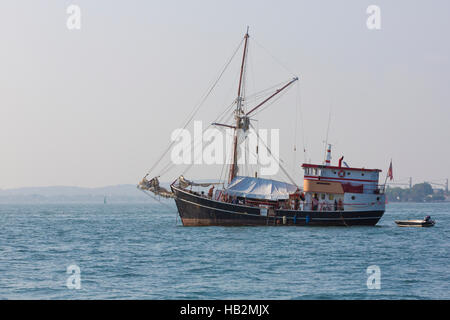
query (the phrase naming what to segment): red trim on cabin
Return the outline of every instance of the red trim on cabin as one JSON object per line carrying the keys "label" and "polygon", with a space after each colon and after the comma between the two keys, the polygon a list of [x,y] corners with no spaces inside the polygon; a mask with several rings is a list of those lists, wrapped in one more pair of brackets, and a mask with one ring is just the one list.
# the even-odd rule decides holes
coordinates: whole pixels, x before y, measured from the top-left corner
{"label": "red trim on cabin", "polygon": [[344,193],[363,193],[364,191],[364,185],[355,185],[357,186],[350,184],[352,183],[342,183],[342,188],[343,186]]}
{"label": "red trim on cabin", "polygon": [[324,180],[328,179],[337,180],[346,180],[350,181],[367,182],[379,182],[376,180],[366,180],[360,179],[342,178],[329,177],[317,176],[304,176],[305,179],[310,180],[319,180],[319,177],[321,181]]}
{"label": "red trim on cabin", "polygon": [[356,168],[348,168],[344,167],[328,166],[321,165],[307,164],[305,163],[301,165],[304,168],[319,168],[334,169],[339,170],[341,169],[346,170],[357,171],[376,172],[382,172],[382,170],[378,169],[374,169]]}

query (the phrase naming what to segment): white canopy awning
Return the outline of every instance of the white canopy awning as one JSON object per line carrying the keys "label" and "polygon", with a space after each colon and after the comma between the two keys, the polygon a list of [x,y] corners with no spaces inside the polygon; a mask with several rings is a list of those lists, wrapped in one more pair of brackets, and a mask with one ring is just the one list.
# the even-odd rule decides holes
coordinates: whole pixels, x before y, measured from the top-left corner
{"label": "white canopy awning", "polygon": [[290,194],[295,193],[297,189],[297,186],[287,183],[279,181],[267,179],[248,177],[243,177],[239,176],[234,178],[228,187],[226,192],[230,195],[234,196],[258,199],[273,200],[277,200],[288,199]]}

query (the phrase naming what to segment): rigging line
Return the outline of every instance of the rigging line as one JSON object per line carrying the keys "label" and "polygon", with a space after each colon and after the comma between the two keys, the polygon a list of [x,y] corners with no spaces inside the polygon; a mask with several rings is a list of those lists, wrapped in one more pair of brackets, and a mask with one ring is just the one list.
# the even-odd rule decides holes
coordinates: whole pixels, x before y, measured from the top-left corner
{"label": "rigging line", "polygon": [[330,106],[328,121],[327,129],[326,134],[325,146],[324,161],[324,165],[327,157],[328,143],[329,132],[331,119],[331,108]]}
{"label": "rigging line", "polygon": [[[216,118],[214,122],[220,121],[221,119],[226,121],[224,122],[226,122],[233,116],[227,112],[233,107],[235,103],[234,102],[228,106],[221,115],[220,115]],[[193,142],[189,151],[192,152],[196,149],[196,147],[200,145],[203,141],[203,134],[213,125],[211,124],[210,124],[202,130],[202,134],[200,138]],[[172,169],[172,168],[176,165],[170,162],[161,170],[160,176],[166,173]],[[199,155],[194,155],[194,160],[181,174],[185,174],[193,165],[198,156]],[[225,116],[226,114],[226,118],[222,118]]]}
{"label": "rigging line", "polygon": [[[259,167],[260,163],[259,156],[259,139],[257,139],[256,144],[256,176],[260,175],[259,174]],[[258,120],[256,127],[257,125],[257,131],[255,132],[259,132],[259,122]]]}
{"label": "rigging line", "polygon": [[300,115],[301,130],[302,136],[303,147],[304,163],[306,163],[307,154],[306,149],[305,137],[304,128],[304,123],[302,110],[301,103],[301,97],[300,86],[298,82],[297,84],[297,102]]}
{"label": "rigging line", "polygon": [[145,190],[139,189],[141,191],[145,194],[161,204],[171,209],[172,211],[174,208],[166,203],[162,202],[161,200],[146,192]]}
{"label": "rigging line", "polygon": [[[228,115],[227,120],[231,117],[228,113],[233,106],[234,106],[235,102],[233,101],[213,122],[216,122],[221,121],[222,116]],[[163,175],[171,170],[171,169],[176,165],[170,162],[164,166],[160,171],[159,176]],[[202,140],[196,140],[198,141],[194,141],[194,142],[190,151],[191,151],[197,146],[201,143]],[[207,127],[202,130],[202,134],[201,139],[203,138],[203,133],[212,126],[211,125],[210,123]],[[192,165],[188,167],[189,170]],[[184,174],[187,172],[185,171],[182,173]],[[173,140],[176,141],[176,140],[177,139]]]}
{"label": "rigging line", "polygon": [[244,63],[243,74],[242,79],[242,83],[241,96],[243,100],[243,109],[245,109],[246,95],[246,91],[247,91],[246,87],[247,83],[247,72],[248,58],[248,54],[250,45],[250,41],[248,41],[247,44],[246,52],[246,56],[247,56]]}
{"label": "rigging line", "polygon": [[253,37],[252,40],[254,42],[262,49],[275,61],[289,73],[294,76],[296,76],[296,74],[292,72],[289,68],[288,69],[284,63],[283,63],[273,55],[270,52],[270,51],[263,46]]}
{"label": "rigging line", "polygon": [[219,182],[222,182],[222,176],[223,178],[224,183],[226,178],[227,177],[223,176],[224,170],[226,166],[226,161],[225,161],[222,166],[220,175],[219,180]]}
{"label": "rigging line", "polygon": [[288,89],[280,93],[279,94],[279,95],[269,102],[263,107],[259,109],[254,113],[253,112],[252,117],[254,117],[265,110],[271,106],[284,96],[289,90],[290,89]]}
{"label": "rigging line", "polygon": [[[256,133],[258,139],[261,139],[261,142],[268,151],[270,155],[273,159],[279,163],[279,166],[283,172],[292,183],[300,189],[300,188],[294,180],[288,173],[281,164],[282,163],[284,163],[281,158],[277,159],[272,153],[271,150],[260,137],[258,133]],[[251,123],[250,122],[250,126],[255,130],[255,129]]]}
{"label": "rigging line", "polygon": [[292,79],[282,87],[278,89],[272,94],[257,105],[250,110],[244,115],[248,116],[252,113],[254,114],[255,111],[259,109],[268,102],[272,100],[273,100],[274,97],[279,96],[280,92],[284,93],[289,90],[284,90],[289,87],[290,87],[292,83],[298,80],[298,77],[296,77]]}
{"label": "rigging line", "polygon": [[228,112],[232,109],[236,102],[234,100],[220,115],[212,122],[217,122],[222,121],[221,118],[226,115],[230,115],[229,114]]}
{"label": "rigging line", "polygon": [[282,85],[286,84],[287,83],[286,81],[282,81],[282,82],[276,84],[270,87],[254,93],[246,97],[248,99],[254,99],[256,104],[256,100],[259,99],[263,98],[267,96],[272,93],[273,93],[273,89],[275,89]]}
{"label": "rigging line", "polygon": [[[249,55],[250,73],[252,85],[252,90],[254,91],[256,90],[255,77],[254,67],[253,58],[253,51],[251,50],[249,51]],[[250,104],[250,99],[254,99],[250,96],[245,97],[247,98],[245,99],[249,101]]]}
{"label": "rigging line", "polygon": [[[295,97],[297,97],[295,107],[294,105],[295,110],[294,129],[294,146],[292,169],[292,171],[295,175],[295,170],[297,158],[297,139],[298,133],[297,135],[298,119],[298,115],[299,111],[298,109],[298,105],[297,100],[298,102],[298,96]],[[295,84],[298,85],[298,84],[299,83]]]}
{"label": "rigging line", "polygon": [[[233,165],[234,155],[233,151],[232,153],[231,151],[228,156],[229,157],[227,161],[227,170],[229,173]],[[234,131],[231,135],[230,146],[232,146],[236,131]],[[229,132],[226,131],[226,134],[230,135]],[[228,177],[224,177],[227,179],[228,181]]]}
{"label": "rigging line", "polygon": [[[194,109],[191,116],[190,117],[183,127],[184,130],[187,126],[192,120],[195,115],[206,100],[217,84],[220,80],[241,46],[243,41],[243,39],[242,38],[238,46],[233,53],[231,57],[227,62],[221,72],[218,78],[209,89],[200,102]],[[151,171],[153,171],[170,149],[171,148],[178,137],[171,142],[170,142],[168,146],[162,155],[157,161],[151,168],[148,172],[147,175],[149,175]],[[181,130],[180,133],[178,134],[181,134]]]}
{"label": "rigging line", "polygon": [[[209,124],[207,127],[202,130],[202,134],[199,140],[194,141],[194,142],[195,143],[191,144],[191,148],[189,151],[193,153],[197,146],[199,146],[203,141],[203,135],[212,125],[213,124]],[[220,120],[224,115],[227,115],[226,121],[228,121],[230,117],[231,118],[232,114],[227,114],[227,110],[228,112],[234,105],[234,101],[222,114],[218,116],[214,122],[216,122]],[[165,174],[171,170],[171,169],[176,165],[170,162],[164,166],[161,170],[160,176]],[[182,172],[183,176],[193,165],[198,157],[199,156],[194,154],[194,159],[190,165]]]}

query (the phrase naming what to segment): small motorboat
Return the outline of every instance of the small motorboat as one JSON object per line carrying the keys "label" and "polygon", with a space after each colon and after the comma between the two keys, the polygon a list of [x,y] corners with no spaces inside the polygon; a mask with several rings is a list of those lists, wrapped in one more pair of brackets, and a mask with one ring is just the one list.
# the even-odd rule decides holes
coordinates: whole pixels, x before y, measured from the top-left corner
{"label": "small motorboat", "polygon": [[431,217],[430,216],[426,216],[423,220],[395,220],[395,223],[400,227],[431,227],[435,225],[435,221],[431,219]]}

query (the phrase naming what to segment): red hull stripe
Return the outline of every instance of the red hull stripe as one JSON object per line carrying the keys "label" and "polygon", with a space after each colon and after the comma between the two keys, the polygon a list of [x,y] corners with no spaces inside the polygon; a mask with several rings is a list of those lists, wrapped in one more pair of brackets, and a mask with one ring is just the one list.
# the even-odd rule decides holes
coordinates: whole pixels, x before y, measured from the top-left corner
{"label": "red hull stripe", "polygon": [[[344,178],[326,177],[320,177],[321,182],[322,181],[325,181],[329,179],[334,180],[343,180],[350,181],[367,182],[379,182],[376,180],[368,180],[356,179]],[[316,176],[304,176],[305,179],[310,180],[318,180],[318,177]]]}

